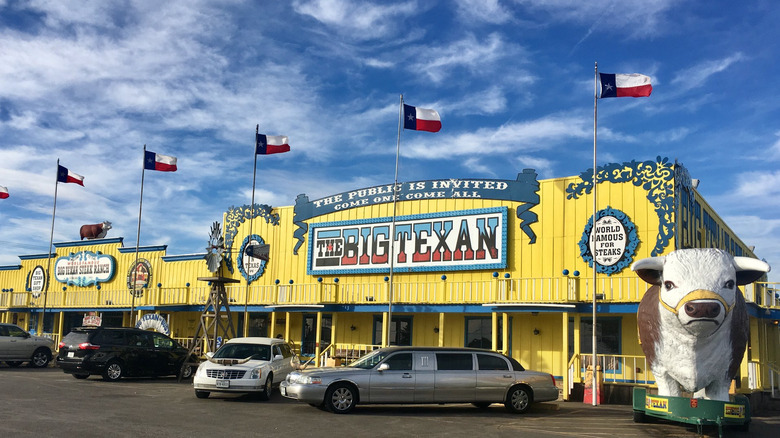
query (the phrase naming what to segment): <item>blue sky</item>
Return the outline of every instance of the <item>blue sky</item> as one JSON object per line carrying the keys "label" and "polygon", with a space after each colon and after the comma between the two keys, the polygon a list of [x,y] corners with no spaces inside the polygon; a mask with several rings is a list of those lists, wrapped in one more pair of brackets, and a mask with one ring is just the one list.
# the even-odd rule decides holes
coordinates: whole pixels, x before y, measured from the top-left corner
{"label": "blue sky", "polygon": [[658,155],[682,162],[701,183],[699,192],[758,255],[780,270],[780,89],[777,85],[780,32],[780,10],[774,1],[613,0],[539,0],[365,1],[343,0],[241,1],[0,1],[0,182],[12,195],[0,203],[0,265],[18,265],[19,255],[45,253],[49,245],[56,162],[85,177],[85,186],[59,184],[54,241],[79,240],[79,225],[110,220],[114,225],[107,237],[124,237],[125,246],[135,246],[143,149],[178,157],[177,173],[146,172],[140,245],[168,245],[168,254],[204,253],[211,225],[227,208],[250,203],[255,125],[266,135],[288,135],[292,152],[259,157],[255,202],[276,206],[292,205],[302,192],[311,199],[394,181],[399,95],[410,105],[437,109],[444,128],[438,133],[402,132],[399,181],[451,178],[513,179],[523,168],[535,168],[541,179],[577,175],[592,166],[594,62],[605,73],[643,73],[653,78],[652,97],[608,99],[599,102],[598,163],[652,160]]}

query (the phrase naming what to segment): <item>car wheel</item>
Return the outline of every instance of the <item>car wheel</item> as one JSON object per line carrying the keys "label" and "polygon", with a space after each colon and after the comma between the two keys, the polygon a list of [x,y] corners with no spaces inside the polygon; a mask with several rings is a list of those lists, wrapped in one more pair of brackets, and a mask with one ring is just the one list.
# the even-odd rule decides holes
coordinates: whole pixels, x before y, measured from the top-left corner
{"label": "car wheel", "polygon": [[355,387],[346,383],[338,383],[331,386],[326,393],[324,402],[326,407],[332,412],[338,414],[345,414],[351,412],[356,404],[357,394]]}
{"label": "car wheel", "polygon": [[179,370],[179,378],[182,379],[189,379],[193,374],[193,367],[188,365],[186,366],[185,366]]}
{"label": "car wheel", "polygon": [[511,388],[507,394],[505,405],[506,409],[514,413],[524,413],[529,409],[532,402],[532,396],[529,389],[524,386],[516,386]]}
{"label": "car wheel", "polygon": [[207,391],[205,391],[195,390],[195,394],[197,398],[201,399],[205,399],[209,397],[210,393]]}
{"label": "car wheel", "polygon": [[6,361],[7,365],[14,368],[18,367],[24,362],[18,361]]}
{"label": "car wheel", "polygon": [[480,409],[485,409],[489,407],[492,403],[488,402],[475,402],[471,404]]}
{"label": "car wheel", "polygon": [[77,379],[87,379],[89,376],[89,374],[73,374],[73,377]]}
{"label": "car wheel", "polygon": [[51,353],[48,349],[44,348],[38,348],[33,354],[30,363],[31,366],[38,368],[46,367],[49,363],[51,359]]}
{"label": "car wheel", "polygon": [[263,392],[259,394],[260,399],[264,401],[268,401],[269,400],[272,393],[273,387],[273,374],[269,374],[269,375],[266,380],[264,386],[264,390]]}
{"label": "car wheel", "polygon": [[108,363],[103,373],[103,379],[107,381],[117,381],[121,378],[124,373],[124,371],[122,363],[116,360],[114,360]]}

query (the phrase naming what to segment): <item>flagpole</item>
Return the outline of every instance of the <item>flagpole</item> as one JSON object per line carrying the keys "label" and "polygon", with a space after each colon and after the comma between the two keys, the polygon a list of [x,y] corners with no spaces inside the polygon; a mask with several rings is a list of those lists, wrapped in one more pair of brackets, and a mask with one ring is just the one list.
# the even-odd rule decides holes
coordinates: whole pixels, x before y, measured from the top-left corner
{"label": "flagpole", "polygon": [[50,274],[50,264],[53,241],[54,224],[55,222],[58,187],[59,177],[58,179],[59,169],[59,159],[57,159],[57,171],[55,174],[55,190],[50,237],[50,241],[47,254],[47,265],[44,295],[44,300],[41,320],[39,326],[40,327],[39,334],[43,335],[45,320],[45,315],[47,304],[47,298],[50,282],[52,277]]}
{"label": "flagpole", "polygon": [[[249,226],[249,239],[247,247],[251,245],[253,229],[254,210],[255,202],[256,168],[257,170],[257,137],[259,134],[259,124],[256,124],[256,140],[253,152],[254,157],[253,176],[250,217]],[[250,283],[247,278],[244,312],[244,337],[248,337],[248,327],[249,323],[248,318],[248,304]],[[271,333],[268,333],[268,337],[273,336],[274,327],[270,327]],[[244,254],[238,254],[238,257],[243,257]]]}
{"label": "flagpole", "polygon": [[142,168],[142,172],[138,219],[137,234],[135,257],[135,262],[133,266],[133,272],[131,290],[132,299],[131,300],[131,315],[130,313],[131,326],[135,326],[136,321],[135,312],[135,302],[137,283],[137,274],[139,254],[140,234],[141,227],[142,207],[145,170],[145,160],[146,146],[145,143],[143,147]]}
{"label": "flagpole", "polygon": [[387,339],[386,346],[390,346],[392,319],[392,308],[394,285],[394,269],[395,247],[395,235],[394,230],[396,217],[398,192],[398,176],[400,149],[400,140],[403,118],[403,94],[400,95],[399,117],[396,154],[394,183],[393,188],[393,199],[392,218],[390,232],[390,255],[389,253],[390,263],[389,288],[388,295],[388,316]]}
{"label": "flagpole", "polygon": [[597,205],[597,138],[597,113],[598,91],[598,67],[596,62],[594,68],[594,119],[593,124],[594,128],[593,137],[593,185],[592,189],[593,197],[593,210],[591,234],[591,254],[593,266],[592,307],[592,364],[593,368],[592,379],[592,405],[596,407],[598,398],[597,371],[597,325],[596,321],[597,315],[596,309],[597,305],[596,296],[597,264],[595,252],[596,238],[597,229],[596,225]]}

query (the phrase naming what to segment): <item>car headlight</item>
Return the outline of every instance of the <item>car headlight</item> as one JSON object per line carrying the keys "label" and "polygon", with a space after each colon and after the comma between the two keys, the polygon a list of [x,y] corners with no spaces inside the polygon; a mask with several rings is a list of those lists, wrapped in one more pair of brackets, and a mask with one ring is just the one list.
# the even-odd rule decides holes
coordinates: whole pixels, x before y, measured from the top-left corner
{"label": "car headlight", "polygon": [[323,379],[319,376],[301,376],[298,383],[306,385],[313,384],[321,384]]}
{"label": "car headlight", "polygon": [[260,368],[255,368],[251,370],[249,378],[252,379],[260,379],[260,378],[262,375],[262,369]]}

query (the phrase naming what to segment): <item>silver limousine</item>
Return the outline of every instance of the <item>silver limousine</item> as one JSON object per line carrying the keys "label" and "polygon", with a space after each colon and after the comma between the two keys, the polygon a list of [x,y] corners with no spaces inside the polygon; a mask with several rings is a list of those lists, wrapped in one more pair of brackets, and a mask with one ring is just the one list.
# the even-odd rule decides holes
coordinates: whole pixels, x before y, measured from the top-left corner
{"label": "silver limousine", "polygon": [[521,413],[526,412],[532,403],[557,400],[559,394],[553,375],[524,369],[521,364],[514,359],[489,350],[466,348],[428,347],[386,347],[369,353],[347,367],[325,367],[291,372],[281,384],[280,389],[282,395],[314,406],[323,407],[335,413],[344,414],[350,412],[358,404],[419,403],[471,403],[483,409],[493,403],[503,403],[510,412]]}

